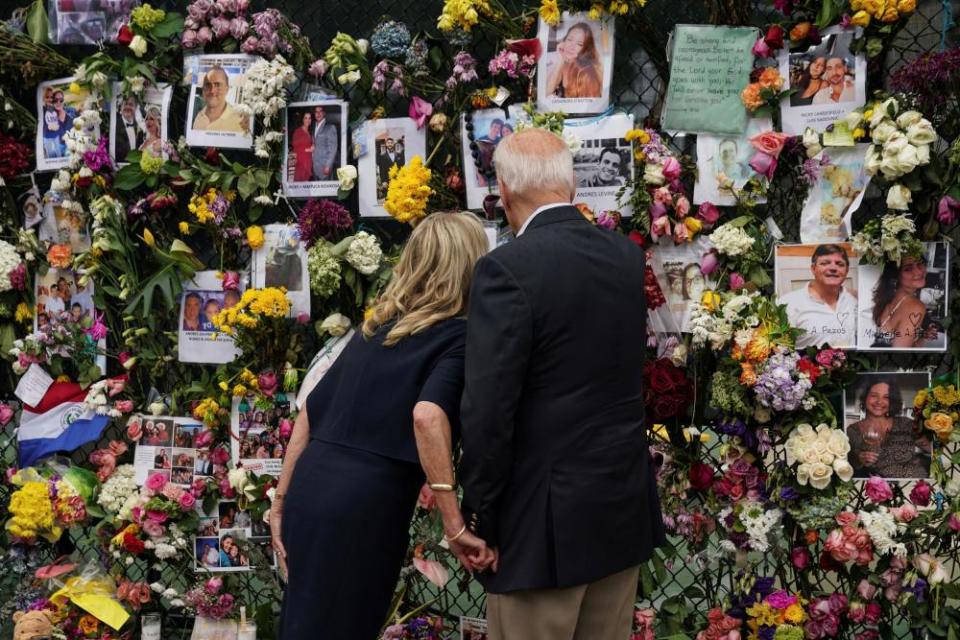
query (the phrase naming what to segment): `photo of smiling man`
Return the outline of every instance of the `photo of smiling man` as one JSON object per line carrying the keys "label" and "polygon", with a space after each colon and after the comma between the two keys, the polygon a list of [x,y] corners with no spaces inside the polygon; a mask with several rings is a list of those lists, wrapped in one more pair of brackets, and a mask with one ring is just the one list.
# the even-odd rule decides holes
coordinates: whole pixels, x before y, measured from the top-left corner
{"label": "photo of smiling man", "polygon": [[189,145],[228,148],[252,148],[254,123],[250,110],[242,105],[241,89],[247,69],[259,59],[255,56],[240,54],[195,56],[187,69],[191,86],[187,119],[187,141]]}
{"label": "photo of smiling man", "polygon": [[625,182],[624,178],[621,174],[621,167],[623,159],[619,150],[614,147],[603,147],[600,152],[596,163],[597,167],[595,172],[581,180],[578,185],[581,187],[597,187],[622,186]]}
{"label": "photo of smiling man", "polygon": [[820,244],[816,245],[782,245],[776,249],[776,267],[778,304],[785,304],[790,325],[806,330],[797,340],[797,349],[828,344],[833,347],[855,347],[857,332],[857,261],[848,244]]}
{"label": "photo of smiling man", "polygon": [[215,66],[204,75],[202,86],[203,107],[196,115],[193,121],[193,129],[200,131],[219,131],[250,134],[249,116],[241,112],[227,101],[227,96],[230,86],[229,76],[222,67]]}

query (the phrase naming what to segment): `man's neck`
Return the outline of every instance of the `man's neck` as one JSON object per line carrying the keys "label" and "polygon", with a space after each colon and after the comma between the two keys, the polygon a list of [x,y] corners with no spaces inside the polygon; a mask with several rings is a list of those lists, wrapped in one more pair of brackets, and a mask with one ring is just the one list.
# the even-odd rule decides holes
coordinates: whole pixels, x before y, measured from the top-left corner
{"label": "man's neck", "polygon": [[[533,216],[539,211],[546,207],[566,205],[571,205],[568,200],[556,196],[537,200],[528,204],[524,203],[518,207],[515,207],[513,213],[515,214],[516,226],[510,225],[513,229],[514,233],[519,233]],[[520,214],[516,213],[519,208]]]}
{"label": "man's neck", "polygon": [[207,116],[208,120],[212,121],[217,119],[223,115],[226,109],[226,102],[216,110],[212,109],[209,105],[205,107],[205,112]]}
{"label": "man's neck", "polygon": [[809,290],[816,298],[826,303],[832,307],[836,305],[842,292],[842,285],[836,287],[823,285],[815,281],[810,283]]}

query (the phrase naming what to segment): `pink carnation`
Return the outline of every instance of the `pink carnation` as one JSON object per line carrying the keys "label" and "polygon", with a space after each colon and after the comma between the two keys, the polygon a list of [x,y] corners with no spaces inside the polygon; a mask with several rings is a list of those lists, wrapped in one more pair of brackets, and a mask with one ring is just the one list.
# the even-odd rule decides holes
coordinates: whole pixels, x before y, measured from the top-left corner
{"label": "pink carnation", "polygon": [[893,494],[892,489],[885,479],[879,476],[871,476],[866,484],[865,492],[870,500],[876,503],[882,503],[893,498]]}

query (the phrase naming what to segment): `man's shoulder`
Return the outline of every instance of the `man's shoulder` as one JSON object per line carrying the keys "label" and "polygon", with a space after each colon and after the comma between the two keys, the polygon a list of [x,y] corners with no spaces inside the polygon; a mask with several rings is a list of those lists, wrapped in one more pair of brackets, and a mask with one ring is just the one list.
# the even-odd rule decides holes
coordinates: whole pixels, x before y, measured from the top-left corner
{"label": "man's shoulder", "polygon": [[807,285],[805,284],[790,292],[779,296],[778,301],[781,304],[785,304],[790,306],[810,301],[810,297],[807,291]]}

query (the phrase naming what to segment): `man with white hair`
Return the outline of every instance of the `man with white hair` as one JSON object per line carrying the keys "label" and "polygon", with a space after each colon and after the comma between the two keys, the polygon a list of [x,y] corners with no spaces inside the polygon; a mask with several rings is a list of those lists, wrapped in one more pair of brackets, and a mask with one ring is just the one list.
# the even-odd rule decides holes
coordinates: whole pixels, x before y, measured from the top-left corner
{"label": "man with white hair", "polygon": [[644,252],[624,236],[592,226],[571,203],[576,190],[572,158],[564,140],[543,129],[526,129],[500,141],[495,154],[498,184],[507,219],[518,239],[494,250],[477,263],[470,295],[465,382],[461,415],[463,443],[461,470],[464,515],[469,528],[497,550],[496,559],[478,575],[488,592],[487,615],[491,640],[629,640],[639,567],[665,541],[653,470],[645,434],[643,371],[645,339]]}

